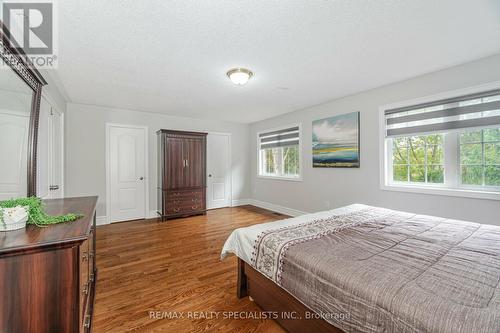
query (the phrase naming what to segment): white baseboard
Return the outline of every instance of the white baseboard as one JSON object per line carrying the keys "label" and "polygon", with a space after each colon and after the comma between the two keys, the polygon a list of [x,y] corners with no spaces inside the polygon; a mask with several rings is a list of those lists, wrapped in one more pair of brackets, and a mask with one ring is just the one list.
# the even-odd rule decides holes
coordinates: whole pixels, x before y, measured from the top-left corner
{"label": "white baseboard", "polygon": [[[232,201],[232,207],[240,206],[245,205],[251,205],[266,209],[283,214],[295,217],[309,213],[305,212],[286,207],[267,202],[265,202],[253,199],[237,199]],[[99,216],[96,218],[96,222],[97,226],[111,224],[108,221],[107,216]],[[159,217],[156,210],[150,210],[146,218],[150,219]]]}
{"label": "white baseboard", "polygon": [[262,208],[277,212],[283,214],[288,215],[293,217],[303,215],[308,213],[294,209],[263,201],[252,199],[238,199],[232,201],[232,207],[246,205],[253,205]]}
{"label": "white baseboard", "polygon": [[252,203],[252,199],[235,199],[237,200],[232,200],[232,204],[231,206],[233,207],[245,205],[251,205]]}
{"label": "white baseboard", "polygon": [[[112,223],[116,223],[117,222],[113,222],[109,223],[107,217],[108,216],[98,216],[96,219],[96,225],[100,226],[101,225],[107,225]],[[152,210],[148,212],[147,219],[157,218],[158,216],[157,212],[156,210]]]}
{"label": "white baseboard", "polygon": [[96,217],[96,225],[98,226],[102,225],[105,225],[109,224],[106,216],[100,216]]}
{"label": "white baseboard", "polygon": [[149,219],[155,218],[159,217],[159,216],[156,210],[151,210],[150,212],[149,210],[149,215],[146,217]]}
{"label": "white baseboard", "polygon": [[249,203],[249,204],[276,212],[294,217],[306,214],[308,214],[308,212],[301,211],[294,209],[267,202],[259,201],[260,200],[251,199],[251,203]]}

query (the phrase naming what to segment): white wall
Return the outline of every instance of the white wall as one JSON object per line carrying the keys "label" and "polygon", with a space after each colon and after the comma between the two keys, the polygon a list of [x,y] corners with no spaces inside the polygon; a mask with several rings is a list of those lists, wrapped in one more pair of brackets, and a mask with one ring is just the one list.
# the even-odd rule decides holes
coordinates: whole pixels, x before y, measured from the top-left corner
{"label": "white wall", "polygon": [[[431,95],[456,89],[460,89],[495,81],[500,81],[500,54],[485,59],[422,76],[402,82],[364,92],[298,111],[252,124],[250,140],[252,159],[252,195],[254,199],[307,212],[311,212],[334,208],[357,202],[420,213],[474,221],[484,223],[500,225],[500,201],[384,191],[379,188],[379,106]],[[361,169],[312,168],[311,137],[312,120],[355,111],[361,111]],[[302,122],[303,142],[303,181],[299,182],[257,178],[256,132],[263,130],[298,122]],[[363,73],[352,73],[359,76],[359,80],[363,80]]]}
{"label": "white wall", "polygon": [[163,129],[187,130],[205,132],[224,132],[232,134],[232,180],[233,200],[248,198],[250,194],[250,175],[249,171],[250,157],[248,141],[249,135],[249,125],[237,124],[207,119],[197,119],[167,116],[160,114],[68,103],[65,118],[66,160],[65,173],[66,183],[65,196],[99,195],[99,199],[97,211],[98,216],[106,216],[105,202],[106,197],[105,142],[105,126],[106,122],[135,125],[148,126],[149,132],[149,157],[149,210],[156,210],[157,162],[157,145],[156,130]]}
{"label": "white wall", "polygon": [[51,105],[59,110],[59,112],[63,113],[66,111],[67,101],[68,100],[61,86],[54,77],[51,70],[47,70],[39,69],[40,72],[46,81],[47,85],[43,87],[42,91],[45,98],[49,101]]}

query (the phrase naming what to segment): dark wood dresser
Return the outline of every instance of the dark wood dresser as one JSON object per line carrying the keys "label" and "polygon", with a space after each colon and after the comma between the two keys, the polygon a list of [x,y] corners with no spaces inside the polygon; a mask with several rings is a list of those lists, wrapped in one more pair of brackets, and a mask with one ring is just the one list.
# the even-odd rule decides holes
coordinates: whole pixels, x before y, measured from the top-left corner
{"label": "dark wood dresser", "polygon": [[158,203],[158,213],[163,219],[198,214],[204,214],[206,211],[206,139],[207,133],[190,132],[169,130],[161,130],[157,131],[158,139],[158,185],[157,189]]}
{"label": "dark wood dresser", "polygon": [[79,213],[85,215],[80,220],[43,227],[29,225],[24,229],[7,232],[0,232],[0,292],[2,296],[0,302],[0,332],[24,333],[71,332],[90,332],[92,327],[92,317],[97,269],[95,263],[96,248],[95,243],[95,213],[97,197],[82,197],[78,198],[55,199],[44,201],[48,215],[57,215],[69,213]]}

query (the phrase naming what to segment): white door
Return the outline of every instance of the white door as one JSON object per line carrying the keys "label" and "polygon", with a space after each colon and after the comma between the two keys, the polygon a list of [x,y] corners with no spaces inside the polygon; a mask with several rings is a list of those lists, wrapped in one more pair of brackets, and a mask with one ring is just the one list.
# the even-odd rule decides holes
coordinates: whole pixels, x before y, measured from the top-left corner
{"label": "white door", "polygon": [[213,134],[209,133],[207,137],[207,208],[210,209],[228,207],[231,205],[231,181],[230,146],[230,135],[226,134]]}
{"label": "white door", "polygon": [[50,194],[49,188],[50,184],[50,158],[49,153],[51,142],[50,144],[51,113],[51,105],[43,97],[40,104],[39,123],[37,140],[37,167],[36,192],[37,196],[43,199],[50,199]]}
{"label": "white door", "polygon": [[50,137],[49,153],[50,159],[49,180],[50,178],[49,187],[49,192],[50,198],[61,198],[64,196],[63,187],[63,151],[64,147],[63,142],[63,116],[56,108],[51,108]]}
{"label": "white door", "polygon": [[146,218],[146,181],[145,177],[146,167],[146,150],[145,145],[147,132],[146,128],[131,127],[114,125],[109,124],[108,129],[108,172],[109,192],[107,196],[109,201],[108,206],[109,221],[113,222]]}
{"label": "white door", "polygon": [[13,198],[26,196],[27,190],[27,143],[29,127],[29,114],[23,112],[4,110],[0,110],[0,200],[4,200]]}
{"label": "white door", "polygon": [[37,196],[44,199],[55,198],[63,198],[63,193],[63,115],[44,98],[42,98],[40,107],[37,151]]}

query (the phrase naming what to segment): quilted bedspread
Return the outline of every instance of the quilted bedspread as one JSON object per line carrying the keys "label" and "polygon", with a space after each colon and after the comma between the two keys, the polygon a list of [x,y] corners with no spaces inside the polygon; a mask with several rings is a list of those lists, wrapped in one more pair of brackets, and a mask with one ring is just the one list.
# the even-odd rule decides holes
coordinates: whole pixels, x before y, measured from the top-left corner
{"label": "quilted bedspread", "polygon": [[[298,222],[291,221],[235,230],[226,244],[222,254],[235,253],[330,323],[346,332],[485,332],[500,333],[500,227],[414,214],[363,205],[354,205],[343,209],[303,216]],[[251,254],[247,248],[252,244]]]}

